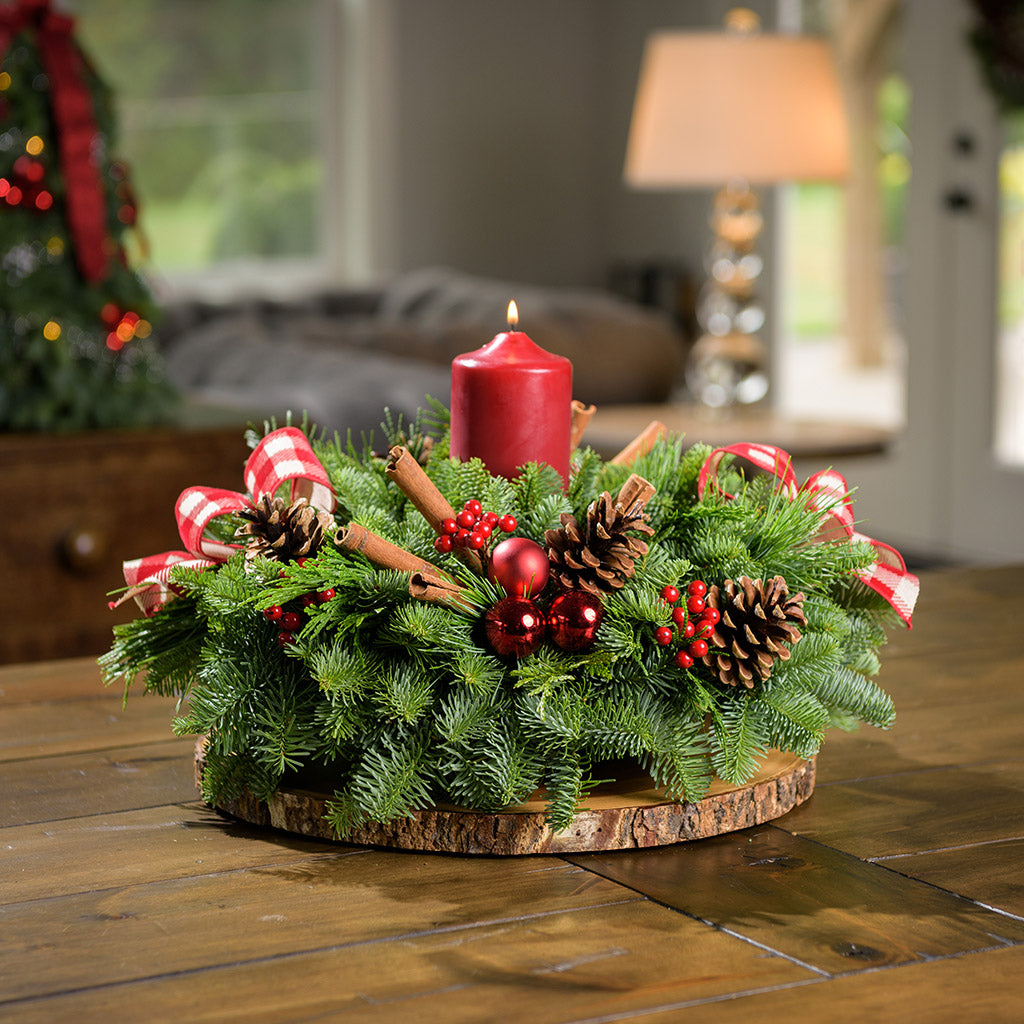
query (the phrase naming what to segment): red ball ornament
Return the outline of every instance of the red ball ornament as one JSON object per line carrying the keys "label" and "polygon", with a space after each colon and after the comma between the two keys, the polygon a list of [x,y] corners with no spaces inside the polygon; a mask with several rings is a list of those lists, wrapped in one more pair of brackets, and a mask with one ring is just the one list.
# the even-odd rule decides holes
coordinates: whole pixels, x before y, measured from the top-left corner
{"label": "red ball ornament", "polygon": [[534,602],[522,597],[507,597],[485,612],[485,632],[491,647],[501,656],[521,658],[538,650],[544,641],[546,627],[544,615]]}
{"label": "red ball ornament", "polygon": [[562,649],[571,652],[582,651],[593,644],[604,617],[604,607],[599,597],[586,591],[570,590],[555,598],[548,611],[547,623],[549,636],[553,643]]}
{"label": "red ball ornament", "polygon": [[508,594],[515,596],[535,596],[542,592],[548,582],[550,565],[547,553],[539,544],[527,538],[510,538],[497,544],[491,552],[488,573],[491,580],[501,585]]}

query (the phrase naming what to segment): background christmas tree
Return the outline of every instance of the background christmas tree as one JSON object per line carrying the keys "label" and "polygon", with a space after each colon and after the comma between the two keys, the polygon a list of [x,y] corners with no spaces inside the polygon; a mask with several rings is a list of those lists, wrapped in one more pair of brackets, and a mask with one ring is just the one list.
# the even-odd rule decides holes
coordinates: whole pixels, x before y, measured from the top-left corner
{"label": "background christmas tree", "polygon": [[111,94],[75,41],[73,20],[51,9],[48,0],[23,0],[0,7],[0,430],[67,430],[152,424],[166,420],[175,402],[149,335],[156,308],[148,288],[131,264],[126,247],[137,220],[137,207],[125,165],[113,157],[115,125]]}

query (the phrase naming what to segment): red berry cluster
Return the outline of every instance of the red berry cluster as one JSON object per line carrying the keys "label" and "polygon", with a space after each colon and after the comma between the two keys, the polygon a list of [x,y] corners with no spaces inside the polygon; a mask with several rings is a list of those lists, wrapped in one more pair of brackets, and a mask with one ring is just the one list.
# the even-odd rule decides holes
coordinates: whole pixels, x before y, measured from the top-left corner
{"label": "red berry cluster", "polygon": [[294,642],[295,634],[304,625],[306,609],[313,605],[325,604],[335,597],[335,591],[332,587],[322,591],[307,593],[296,602],[285,606],[273,605],[263,610],[264,617],[278,627],[277,643],[283,648]]}
{"label": "red berry cluster", "polygon": [[684,602],[679,604],[681,593],[677,586],[668,585],[662,589],[661,596],[666,603],[673,606],[670,614],[673,625],[658,627],[655,631],[655,639],[661,646],[669,646],[679,635],[684,643],[675,653],[674,659],[679,668],[689,669],[696,659],[705,656],[709,649],[707,641],[713,634],[720,617],[718,610],[706,605],[707,585],[703,580],[695,580],[688,584]]}
{"label": "red berry cluster", "polygon": [[486,550],[495,529],[511,534],[516,528],[517,522],[514,516],[509,514],[503,515],[493,512],[483,510],[481,502],[475,499],[469,499],[456,517],[443,520],[440,525],[440,532],[434,543],[435,549],[441,553],[449,553],[455,548],[466,548],[476,551]]}

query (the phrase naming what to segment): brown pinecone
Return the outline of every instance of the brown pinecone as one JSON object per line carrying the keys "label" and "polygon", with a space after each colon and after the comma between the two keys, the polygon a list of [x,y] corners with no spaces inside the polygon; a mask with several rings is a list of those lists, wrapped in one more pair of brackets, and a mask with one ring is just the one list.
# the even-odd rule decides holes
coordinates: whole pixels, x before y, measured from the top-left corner
{"label": "brown pinecone", "polygon": [[721,590],[714,584],[708,589],[707,605],[718,610],[721,617],[708,643],[711,650],[701,660],[712,669],[722,683],[750,688],[768,679],[776,659],[788,660],[791,652],[788,646],[796,643],[802,637],[798,626],[807,624],[803,609],[804,593],[789,595],[787,583],[781,575],[766,581],[753,580],[745,576],[736,581],[726,579]]}
{"label": "brown pinecone", "polygon": [[589,506],[582,525],[571,513],[561,514],[562,528],[545,531],[545,539],[553,575],[567,589],[581,589],[597,594],[615,592],[635,573],[634,560],[648,552],[646,541],[630,533],[639,533],[649,536],[655,531],[645,522],[643,512],[627,513],[621,505],[614,503],[609,493],[605,492]]}
{"label": "brown pinecone", "polygon": [[247,537],[245,558],[248,563],[260,557],[286,562],[302,557],[315,557],[324,539],[324,530],[334,522],[329,514],[310,505],[304,497],[289,505],[281,498],[263,495],[251,509],[243,509],[238,513],[247,522],[236,530],[235,537]]}

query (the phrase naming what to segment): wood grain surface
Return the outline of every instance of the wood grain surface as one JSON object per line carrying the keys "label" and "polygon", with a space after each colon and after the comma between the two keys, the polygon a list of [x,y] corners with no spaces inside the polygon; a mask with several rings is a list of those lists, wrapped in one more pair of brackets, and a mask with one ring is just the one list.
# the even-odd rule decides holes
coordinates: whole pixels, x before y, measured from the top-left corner
{"label": "wood grain surface", "polygon": [[[1024,1001],[1024,746],[1017,738],[1024,696],[1024,637],[1014,609],[1024,596],[1024,574],[1009,568],[925,574],[914,630],[895,635],[879,681],[895,696],[898,718],[892,730],[830,735],[818,759],[818,785],[809,800],[778,820],[716,838],[650,850],[499,858],[384,851],[303,837],[226,818],[198,802],[193,786],[192,741],[171,735],[172,701],[146,697],[122,706],[120,692],[104,690],[91,660],[0,667],[0,1020],[13,1021],[490,1021],[541,1022],[827,1020],[833,1024],[869,1021],[1018,1021]],[[970,631],[952,627],[966,604],[975,610]]]}

